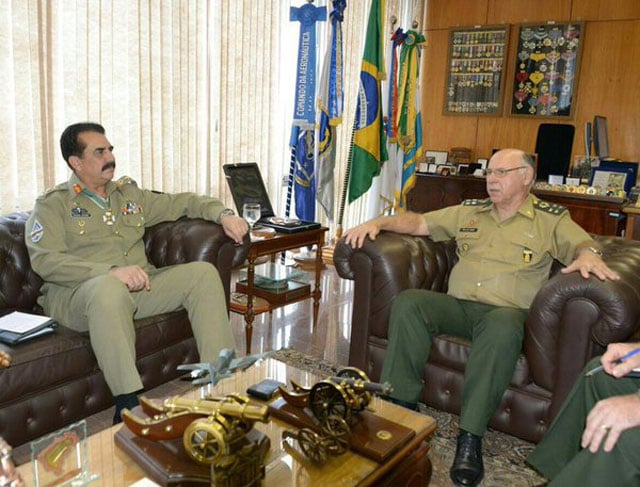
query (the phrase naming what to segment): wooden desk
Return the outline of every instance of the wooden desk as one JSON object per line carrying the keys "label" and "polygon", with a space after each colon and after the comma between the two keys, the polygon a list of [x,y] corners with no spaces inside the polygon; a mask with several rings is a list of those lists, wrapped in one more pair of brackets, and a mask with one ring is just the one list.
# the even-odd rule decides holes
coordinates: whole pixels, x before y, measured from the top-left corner
{"label": "wooden desk", "polygon": [[[534,188],[533,193],[542,200],[563,205],[568,209],[573,220],[590,233],[600,235],[612,235],[623,236],[627,216],[623,213],[624,199],[604,196],[590,196],[581,194],[538,190]],[[487,198],[486,181],[484,177],[462,176],[443,176],[432,174],[418,174],[416,184],[407,196],[407,205],[410,210],[418,212],[426,212],[461,203],[464,199],[477,198]]]}
{"label": "wooden desk", "polygon": [[625,236],[626,239],[640,240],[640,207],[629,205],[622,208],[627,217],[626,223]]}
{"label": "wooden desk", "polygon": [[288,234],[282,233],[276,233],[274,237],[251,241],[247,258],[248,263],[247,278],[247,284],[237,291],[247,294],[247,306],[243,309],[239,309],[232,306],[230,310],[244,315],[245,321],[245,331],[246,353],[251,354],[251,348],[253,321],[257,312],[254,306],[254,299],[256,292],[254,287],[255,267],[258,258],[267,255],[272,256],[285,251],[315,245],[317,249],[315,263],[315,284],[313,290],[308,286],[295,293],[281,295],[281,299],[268,301],[268,308],[260,308],[260,312],[269,311],[279,307],[313,297],[313,326],[316,327],[321,294],[320,283],[321,271],[323,266],[321,249],[324,245],[325,237],[328,228],[322,227],[317,229]]}
{"label": "wooden desk", "polygon": [[[332,457],[322,466],[315,465],[303,455],[297,442],[283,441],[282,434],[285,429],[294,429],[290,425],[272,417],[268,423],[256,423],[254,427],[269,436],[271,445],[265,463],[266,477],[262,485],[279,487],[297,485],[358,485],[363,486],[428,485],[432,467],[428,456],[429,442],[436,428],[435,420],[429,416],[411,411],[374,397],[369,406],[377,415],[413,429],[416,435],[403,447],[382,464],[350,451],[338,456]],[[87,438],[88,470],[101,476],[90,487],[130,485],[146,476],[158,482],[162,481],[142,469],[132,458],[115,443],[114,434],[126,426],[116,425]],[[248,386],[268,377],[289,384],[291,379],[303,385],[312,385],[322,378],[272,359],[267,359],[244,371],[224,380],[205,392],[215,396],[237,393],[243,394]],[[34,486],[32,464],[26,463],[17,468],[27,486]],[[201,389],[195,388],[184,396],[195,400],[200,397]],[[209,483],[189,483],[188,479],[178,485],[209,485]]]}

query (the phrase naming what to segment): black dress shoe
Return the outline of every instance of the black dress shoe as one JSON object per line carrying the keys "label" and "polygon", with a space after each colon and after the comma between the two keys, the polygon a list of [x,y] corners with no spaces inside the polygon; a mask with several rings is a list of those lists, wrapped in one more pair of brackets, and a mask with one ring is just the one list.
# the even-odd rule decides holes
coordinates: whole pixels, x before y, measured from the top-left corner
{"label": "black dress shoe", "polygon": [[483,477],[484,471],[482,456],[482,437],[461,430],[457,440],[457,445],[455,458],[450,473],[450,477],[456,486],[475,486],[479,484]]}

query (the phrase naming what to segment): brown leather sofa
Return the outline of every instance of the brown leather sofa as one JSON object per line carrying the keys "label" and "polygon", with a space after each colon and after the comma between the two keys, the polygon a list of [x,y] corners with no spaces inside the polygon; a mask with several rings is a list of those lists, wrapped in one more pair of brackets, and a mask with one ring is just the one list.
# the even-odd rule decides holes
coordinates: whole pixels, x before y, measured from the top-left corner
{"label": "brown leather sofa", "polygon": [[[109,407],[113,404],[112,396],[96,363],[87,334],[81,334],[59,326],[54,334],[42,337],[11,347],[12,363],[9,368],[0,369],[0,436],[15,447]],[[157,267],[193,261],[209,261],[218,269],[224,285],[228,304],[231,269],[244,261],[248,248],[248,237],[242,246],[235,246],[218,224],[197,219],[182,219],[175,222],[161,223],[147,230],[144,239],[149,260]],[[198,361],[198,354],[186,311],[177,311],[135,321],[137,364],[145,389],[152,388],[179,376],[176,365]],[[0,315],[16,310],[28,312],[42,312],[36,302],[42,281],[32,270],[24,240],[24,230],[28,213],[14,213],[0,217]]]}
{"label": "brown leather sofa", "polygon": [[[613,237],[596,237],[604,248],[604,260],[623,277],[620,281],[603,282],[593,277],[585,280],[578,273],[558,274],[559,264],[553,267],[551,278],[538,293],[530,309],[522,354],[508,389],[498,410],[491,420],[491,427],[530,441],[539,442],[586,362],[593,356],[602,353],[608,343],[627,340],[637,331],[640,324],[640,242]],[[415,237],[384,232],[374,241],[367,240],[362,249],[354,250],[342,240],[337,243],[334,253],[334,262],[339,276],[355,281],[349,364],[364,369],[372,380],[379,380],[387,343],[387,331],[391,304],[398,293],[407,288],[420,288],[446,292],[449,273],[456,260],[454,242],[435,243],[426,237]],[[440,335],[434,339],[430,357],[424,369],[423,402],[438,409],[459,415],[465,364],[469,354],[470,342],[459,337]]]}

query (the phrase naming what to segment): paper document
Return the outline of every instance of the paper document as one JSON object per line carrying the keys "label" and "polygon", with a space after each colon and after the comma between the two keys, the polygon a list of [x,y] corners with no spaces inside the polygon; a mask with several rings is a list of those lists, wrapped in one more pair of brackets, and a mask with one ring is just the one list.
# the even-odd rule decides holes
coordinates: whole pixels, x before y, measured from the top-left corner
{"label": "paper document", "polygon": [[10,331],[11,333],[24,334],[52,323],[52,319],[50,317],[15,311],[4,316],[0,317],[0,330]]}

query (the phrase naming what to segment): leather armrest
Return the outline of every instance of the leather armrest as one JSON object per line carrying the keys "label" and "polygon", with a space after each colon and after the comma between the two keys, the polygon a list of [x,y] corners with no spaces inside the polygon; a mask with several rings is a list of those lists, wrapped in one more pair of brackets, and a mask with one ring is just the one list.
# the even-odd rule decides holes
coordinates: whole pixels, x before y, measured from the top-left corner
{"label": "leather armrest", "polygon": [[614,237],[599,237],[599,241],[603,244],[604,261],[622,277],[619,281],[602,281],[592,275],[586,280],[578,273],[564,274],[558,273],[545,284],[536,295],[529,312],[526,329],[524,348],[534,381],[538,384],[554,392],[554,404],[557,394],[563,399],[586,362],[592,357],[602,352],[608,343],[628,340],[640,326],[640,242]]}
{"label": "leather armrest", "polygon": [[224,232],[222,226],[214,222],[198,219],[183,218],[173,222],[163,222],[147,229],[144,237],[147,255],[152,264],[158,267],[196,261],[206,261],[214,265],[217,269],[224,285],[228,304],[231,270],[243,263],[246,258],[251,240],[247,234],[242,245],[236,245]]}

